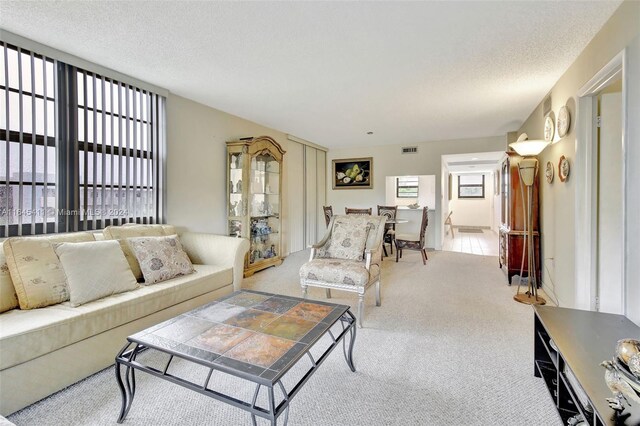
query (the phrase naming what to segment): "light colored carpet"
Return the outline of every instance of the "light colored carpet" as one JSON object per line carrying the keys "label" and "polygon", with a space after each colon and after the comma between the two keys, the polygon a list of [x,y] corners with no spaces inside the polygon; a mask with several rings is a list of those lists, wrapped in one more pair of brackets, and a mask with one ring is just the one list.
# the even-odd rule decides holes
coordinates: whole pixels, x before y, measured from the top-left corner
{"label": "light colored carpet", "polygon": [[[383,261],[382,307],[375,307],[373,290],[366,297],[365,328],[358,331],[354,354],[357,373],[350,372],[340,351],[335,350],[291,403],[290,425],[557,425],[561,423],[542,380],[533,376],[533,313],[531,307],[516,303],[511,299],[516,288],[508,287],[495,257],[448,252],[429,252],[428,265],[423,267],[419,253],[406,251],[399,264],[389,260]],[[248,425],[251,419],[247,413],[144,374],[137,374],[137,394],[124,425]],[[112,367],[13,415],[9,419],[18,425],[114,425],[119,411],[120,397]],[[307,260],[308,251],[288,256],[282,266],[263,271],[244,281],[247,288],[300,296],[297,272],[300,266]],[[219,374],[214,383],[224,389],[235,389],[239,395],[250,395],[253,387],[246,387]],[[187,363],[174,361],[170,371],[196,377],[203,373]],[[356,305],[356,296],[334,291],[334,302]],[[324,299],[324,290],[310,289],[310,297]],[[145,361],[161,361],[150,353],[144,353]]]}

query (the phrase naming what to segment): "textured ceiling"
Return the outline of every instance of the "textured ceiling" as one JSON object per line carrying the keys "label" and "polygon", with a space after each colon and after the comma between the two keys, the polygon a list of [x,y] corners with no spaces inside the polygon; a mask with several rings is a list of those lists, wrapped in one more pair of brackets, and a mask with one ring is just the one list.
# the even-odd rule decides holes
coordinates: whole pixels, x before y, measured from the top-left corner
{"label": "textured ceiling", "polygon": [[0,2],[0,24],[2,28],[167,89],[176,94],[329,147],[402,143],[499,135],[518,128],[618,6],[620,1],[554,2],[106,2]]}

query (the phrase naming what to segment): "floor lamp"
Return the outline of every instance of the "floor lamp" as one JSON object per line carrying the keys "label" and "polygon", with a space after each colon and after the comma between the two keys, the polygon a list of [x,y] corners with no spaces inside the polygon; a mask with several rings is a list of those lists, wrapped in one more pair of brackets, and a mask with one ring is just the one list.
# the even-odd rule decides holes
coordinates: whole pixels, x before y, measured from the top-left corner
{"label": "floor lamp", "polygon": [[[524,158],[519,162],[518,167],[521,189],[523,196],[523,205],[526,213],[525,228],[525,238],[523,246],[523,259],[520,272],[520,280],[522,279],[524,264],[525,253],[526,254],[528,271],[528,290],[524,293],[520,293],[520,281],[519,283],[517,293],[513,298],[518,302],[533,305],[543,305],[547,302],[537,294],[536,259],[534,254],[535,246],[533,235],[533,187],[540,166],[536,157],[545,149],[549,142],[540,140],[520,140],[509,145],[513,149]],[[524,197],[524,189],[526,186],[526,204]]]}

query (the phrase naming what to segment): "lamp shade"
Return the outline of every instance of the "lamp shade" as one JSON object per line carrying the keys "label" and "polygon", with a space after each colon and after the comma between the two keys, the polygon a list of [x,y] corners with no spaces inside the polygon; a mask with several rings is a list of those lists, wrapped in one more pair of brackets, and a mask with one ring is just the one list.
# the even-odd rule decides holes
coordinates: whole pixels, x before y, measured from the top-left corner
{"label": "lamp shade", "polygon": [[541,140],[530,140],[528,141],[523,141],[511,143],[509,146],[516,151],[519,155],[524,156],[536,156],[543,151],[550,142]]}

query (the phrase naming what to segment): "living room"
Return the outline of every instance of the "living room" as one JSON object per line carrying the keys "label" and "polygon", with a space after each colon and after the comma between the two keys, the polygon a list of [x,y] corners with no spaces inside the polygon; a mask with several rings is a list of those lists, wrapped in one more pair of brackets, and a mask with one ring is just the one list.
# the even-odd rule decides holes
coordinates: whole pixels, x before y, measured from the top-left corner
{"label": "living room", "polygon": [[[0,283],[16,287],[16,296],[1,291],[0,338],[0,414],[15,424],[230,424],[323,424],[563,424],[586,417],[590,424],[640,422],[640,405],[631,396],[623,412],[614,411],[585,378],[594,376],[607,393],[604,369],[596,363],[566,374],[557,364],[576,365],[565,338],[547,338],[554,333],[579,334],[574,323],[554,329],[541,311],[513,300],[515,294],[537,290],[549,307],[569,308],[568,312],[614,314],[624,323],[625,338],[639,339],[640,291],[633,266],[640,262],[640,228],[633,219],[640,203],[634,183],[640,181],[634,159],[640,159],[640,2],[628,0],[608,2],[257,2],[1,2],[0,151],[0,231],[8,266],[0,269]],[[183,315],[200,324],[210,303],[242,308],[268,305],[265,293],[275,294],[269,322],[304,294],[315,309],[347,307],[317,342],[329,345],[328,353],[299,352],[311,361],[310,374],[296,363],[282,381],[245,383],[254,370],[228,375],[193,352],[157,347],[150,341],[174,338],[156,333],[159,325]],[[525,143],[546,142],[536,161],[537,228],[522,241],[536,242],[538,277],[512,277],[494,252],[479,256],[442,250],[460,235],[446,222],[457,187],[448,159],[504,153],[483,181],[498,219],[505,182],[500,166],[515,155],[510,143]],[[322,247],[310,249],[339,223],[362,223],[356,215],[344,215],[345,208],[372,209],[360,256],[369,278],[359,289],[322,286],[300,272]],[[94,261],[74,246],[99,243],[123,266],[102,271],[136,278],[125,287],[88,299],[71,286],[75,280],[90,282],[99,271],[70,272]],[[66,274],[56,276],[67,293],[50,293],[47,308],[29,299],[25,263],[46,257]],[[158,237],[171,247],[170,261],[195,273],[148,285],[144,245]],[[612,93],[620,107],[620,151],[612,154],[597,144],[604,127],[593,127]],[[387,238],[390,224],[379,225],[377,206],[399,205],[393,235],[419,237],[404,246]],[[574,405],[560,404],[538,361],[558,370],[555,387],[569,381]],[[247,205],[246,191],[254,191],[254,172],[277,177],[262,187],[263,202]],[[399,195],[401,176],[420,182],[414,210]],[[255,223],[237,219],[256,208],[267,217],[258,236],[241,233]],[[556,363],[544,357],[535,335],[558,345]],[[512,249],[517,269],[527,267],[523,243]],[[22,241],[41,237],[50,234],[45,253]],[[226,326],[265,337],[271,333],[229,322]],[[129,221],[149,227],[137,235],[126,229]],[[301,345],[309,344],[310,334],[283,339]],[[332,206],[333,222],[325,222],[324,206]],[[379,247],[370,247],[374,232],[383,236]],[[592,351],[615,355],[616,345]],[[255,251],[253,240],[268,241]],[[513,208],[527,209],[517,197]],[[173,376],[198,383],[190,387]],[[134,351],[119,350],[134,341]],[[105,204],[119,211],[104,213]]]}

